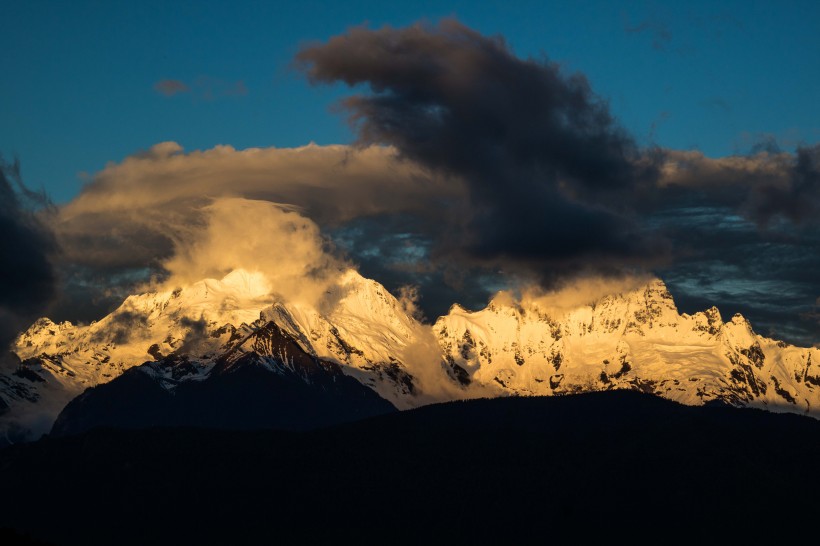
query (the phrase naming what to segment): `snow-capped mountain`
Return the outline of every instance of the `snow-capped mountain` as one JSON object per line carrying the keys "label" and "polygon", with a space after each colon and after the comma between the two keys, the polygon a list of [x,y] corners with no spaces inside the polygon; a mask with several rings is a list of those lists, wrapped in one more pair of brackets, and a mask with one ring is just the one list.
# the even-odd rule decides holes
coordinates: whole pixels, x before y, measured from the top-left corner
{"label": "snow-capped mountain", "polygon": [[218,360],[270,322],[294,339],[309,356],[340,364],[345,374],[352,376],[401,409],[415,404],[416,385],[407,365],[398,359],[426,328],[406,315],[399,302],[378,283],[364,278],[351,269],[341,274],[317,305],[282,301],[261,274],[237,269],[220,280],[207,279],[184,287],[129,296],[118,309],[99,321],[86,326],[40,319],[17,338],[14,349],[17,358],[8,358],[0,370],[0,398],[8,405],[0,419],[0,438],[11,442],[48,432],[64,405],[89,387],[107,383],[129,369],[151,361],[175,362],[175,366],[142,366],[141,371],[152,376],[170,391],[181,381],[201,381],[208,377]]}
{"label": "snow-capped mountain", "polygon": [[511,395],[546,395],[621,388],[642,390],[688,404],[701,404],[712,400],[820,415],[820,349],[795,347],[756,335],[747,321],[738,314],[725,324],[716,308],[692,315],[680,314],[664,284],[658,279],[636,290],[607,296],[592,304],[565,311],[547,310],[532,302],[496,298],[482,311],[470,312],[456,305],[430,327],[407,316],[401,303],[383,287],[351,270],[342,272],[318,302],[284,301],[261,273],[236,270],[221,279],[209,279],[169,290],[152,291],[127,298],[118,309],[92,325],[57,324],[41,318],[17,339],[14,350],[19,360],[8,359],[0,372],[0,423],[7,442],[46,433],[64,406],[88,387],[108,383],[133,367],[170,393],[182,383],[206,381],[224,367],[232,355],[252,353],[273,373],[287,369],[287,358],[255,342],[260,332],[274,327],[309,357],[333,365],[400,409],[448,399]]}
{"label": "snow-capped mountain", "polygon": [[242,336],[234,336],[213,359],[213,364],[206,373],[185,354],[175,354],[129,369],[113,381],[88,389],[71,401],[60,413],[52,429],[54,435],[74,434],[103,426],[122,428],[148,428],[154,426],[197,426],[206,428],[304,430],[395,412],[396,408],[370,388],[344,373],[340,364],[318,358],[305,352],[296,338],[282,330],[275,322],[261,318],[251,325],[243,326]]}
{"label": "snow-capped mountain", "polygon": [[492,302],[483,310],[471,313],[455,305],[448,315],[438,319],[434,327],[452,376],[466,386],[474,382],[486,385],[496,384],[498,391],[523,395],[547,395],[619,388],[637,389],[690,405],[719,400],[735,405],[748,405],[820,415],[820,349],[800,348],[755,334],[749,322],[739,314],[724,324],[718,309],[714,308],[691,315],[679,314],[672,298],[662,281],[656,279],[640,289],[624,294],[606,296],[593,304],[576,308],[559,316],[551,316],[534,303],[527,306]]}

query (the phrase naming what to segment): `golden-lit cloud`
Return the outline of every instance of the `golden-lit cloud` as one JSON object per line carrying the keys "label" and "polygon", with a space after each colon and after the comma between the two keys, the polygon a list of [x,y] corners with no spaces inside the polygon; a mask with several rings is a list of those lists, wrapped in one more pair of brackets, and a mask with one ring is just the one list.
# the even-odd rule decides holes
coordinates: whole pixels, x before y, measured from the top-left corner
{"label": "golden-lit cloud", "polygon": [[199,230],[188,230],[177,234],[174,254],[162,263],[169,276],[163,283],[170,289],[207,278],[219,279],[232,271],[243,269],[251,273],[262,273],[269,284],[271,293],[278,295],[288,302],[307,304],[317,308],[328,288],[350,266],[327,251],[327,242],[314,222],[294,211],[271,202],[238,198],[218,198],[202,209],[204,223]]}
{"label": "golden-lit cloud", "polygon": [[171,255],[176,238],[203,225],[202,213],[211,201],[223,197],[243,197],[293,206],[321,225],[337,225],[354,218],[408,212],[430,214],[434,204],[456,199],[464,192],[456,180],[433,176],[415,164],[398,159],[393,148],[374,146],[362,148],[310,145],[298,148],[257,148],[237,150],[229,146],[218,146],[209,150],[185,153],[177,143],[165,142],[117,163],[111,163],[86,185],[78,197],[60,209],[55,228],[68,260],[86,266],[116,268],[148,266]]}
{"label": "golden-lit cloud", "polygon": [[[561,317],[566,313],[583,306],[590,305],[609,295],[628,293],[646,285],[653,277],[645,272],[615,277],[587,276],[571,279],[566,279],[558,286],[551,290],[545,290],[537,285],[529,285],[523,288],[518,303],[526,309],[535,309],[555,317]],[[497,297],[513,298],[509,293],[505,292]]]}

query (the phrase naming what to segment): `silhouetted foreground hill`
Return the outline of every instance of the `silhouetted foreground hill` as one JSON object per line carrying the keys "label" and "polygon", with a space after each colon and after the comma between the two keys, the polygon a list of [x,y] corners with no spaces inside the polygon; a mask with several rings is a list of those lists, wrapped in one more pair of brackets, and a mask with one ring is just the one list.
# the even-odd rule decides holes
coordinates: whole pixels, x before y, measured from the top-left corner
{"label": "silhouetted foreground hill", "polygon": [[222,431],[196,429],[102,430],[0,450],[3,493],[0,503],[0,527],[9,526],[56,544],[236,544],[554,543],[586,543],[606,537],[637,543],[669,543],[728,539],[733,542],[818,535],[816,520],[820,509],[820,422],[803,417],[721,407],[684,407],[646,394],[622,391],[549,398],[512,398],[449,403],[310,432]]}

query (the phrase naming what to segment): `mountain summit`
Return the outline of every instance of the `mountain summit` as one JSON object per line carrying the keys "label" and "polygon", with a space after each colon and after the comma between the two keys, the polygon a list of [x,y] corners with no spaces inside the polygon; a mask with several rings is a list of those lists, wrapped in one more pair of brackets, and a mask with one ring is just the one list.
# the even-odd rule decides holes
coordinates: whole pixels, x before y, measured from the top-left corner
{"label": "mountain summit", "polygon": [[[50,430],[62,409],[82,393],[57,428],[65,432],[102,424],[119,424],[112,411],[110,422],[86,414],[102,405],[103,393],[127,393],[133,408],[139,407],[143,389],[121,388],[127,383],[170,395],[162,399],[172,405],[145,422],[189,424],[217,424],[179,417],[185,413],[171,393],[182,393],[212,406],[215,399],[199,394],[225,380],[231,370],[251,369],[262,377],[275,376],[324,400],[335,399],[324,416],[293,422],[295,426],[311,426],[454,399],[517,395],[552,395],[616,389],[636,389],[694,406],[714,401],[820,416],[820,349],[796,347],[757,335],[740,314],[725,323],[716,307],[692,315],[680,314],[663,282],[656,279],[638,288],[567,309],[551,308],[535,299],[496,298],[484,309],[473,313],[456,305],[430,327],[407,315],[404,306],[381,285],[351,270],[343,271],[317,301],[285,301],[261,273],[239,269],[223,277],[127,297],[121,306],[99,321],[83,326],[40,319],[16,339],[13,352],[0,367],[0,440],[9,443],[37,437]],[[247,415],[248,423],[291,429],[283,419],[261,420]],[[212,411],[213,419],[229,427],[243,421],[239,414],[220,422],[219,411]],[[286,401],[281,380],[269,395]],[[230,406],[222,417],[240,409]],[[87,389],[110,383],[109,389]],[[294,414],[305,414],[309,404]]]}

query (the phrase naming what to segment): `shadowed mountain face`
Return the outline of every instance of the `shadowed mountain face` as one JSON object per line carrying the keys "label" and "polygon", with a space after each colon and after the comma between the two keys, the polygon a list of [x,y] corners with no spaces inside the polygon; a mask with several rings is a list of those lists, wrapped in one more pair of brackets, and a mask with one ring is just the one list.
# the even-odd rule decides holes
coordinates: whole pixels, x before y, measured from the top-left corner
{"label": "shadowed mountain face", "polygon": [[345,375],[338,364],[321,360],[305,353],[294,340],[271,322],[256,330],[217,359],[215,365],[207,372],[183,357],[174,355],[130,369],[114,381],[90,389],[69,403],[58,417],[52,430],[53,435],[75,434],[97,427],[141,428],[155,426],[188,426],[239,429],[272,428],[282,430],[298,430],[330,425],[396,411],[391,404],[354,379]]}
{"label": "shadowed mountain face", "polygon": [[193,429],[97,430],[78,436],[50,439],[0,450],[0,468],[8,494],[0,499],[0,524],[58,544],[163,544],[454,543],[582,543],[605,538],[638,543],[681,542],[708,539],[756,543],[801,529],[809,533],[820,504],[820,477],[813,467],[820,454],[820,422],[799,416],[714,406],[688,407],[636,392],[615,391],[548,398],[513,398],[447,403],[310,432],[243,431],[209,431]]}

